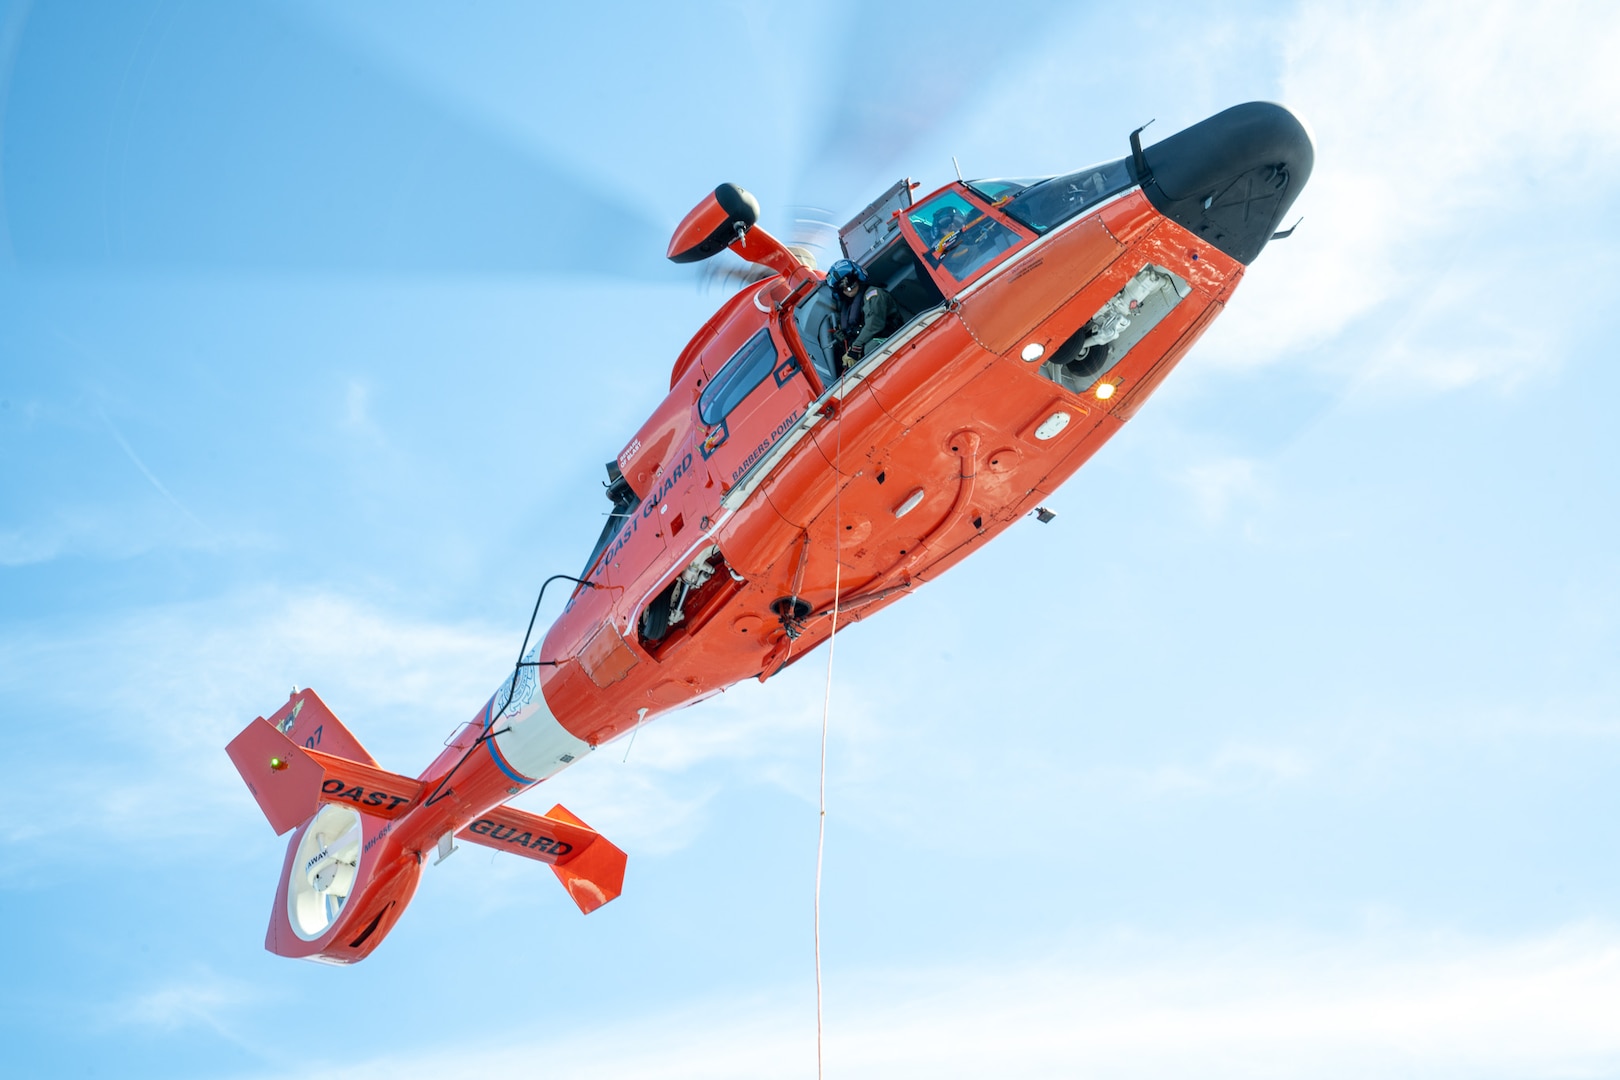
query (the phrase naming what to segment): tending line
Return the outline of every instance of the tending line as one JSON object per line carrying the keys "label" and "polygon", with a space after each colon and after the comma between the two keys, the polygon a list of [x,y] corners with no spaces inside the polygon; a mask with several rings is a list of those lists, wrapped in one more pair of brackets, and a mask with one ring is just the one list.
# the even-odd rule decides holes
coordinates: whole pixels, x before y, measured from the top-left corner
{"label": "tending line", "polygon": [[[819,807],[814,909],[814,944],[816,991],[817,1051],[817,1078],[822,1080],[824,1064],[823,1035],[823,992],[821,958],[821,893],[825,838],[827,750],[834,653],[840,602],[842,560],[834,548],[835,570],[834,595],[828,644],[829,648],[820,747]],[[835,546],[840,533],[842,485],[835,495],[835,520],[833,533]],[[835,453],[835,473],[841,476],[841,442],[842,428],[840,424]]]}

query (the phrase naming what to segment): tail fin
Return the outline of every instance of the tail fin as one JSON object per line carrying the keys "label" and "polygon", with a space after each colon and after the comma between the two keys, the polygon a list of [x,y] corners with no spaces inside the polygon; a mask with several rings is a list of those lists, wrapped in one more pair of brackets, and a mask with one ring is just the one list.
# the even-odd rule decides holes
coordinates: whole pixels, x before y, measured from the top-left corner
{"label": "tail fin", "polygon": [[303,747],[375,767],[379,764],[364,748],[359,741],[337,718],[312,689],[293,692],[285,704],[269,720],[280,732]]}
{"label": "tail fin", "polygon": [[[381,770],[367,754],[362,762],[298,745],[277,725],[257,717],[225,749],[277,835],[284,834],[312,816],[323,802],[347,805],[373,816],[391,820],[408,812],[420,800],[424,785],[419,780]],[[358,749],[360,744],[331,718],[336,732]],[[342,740],[328,733],[321,741],[326,745],[340,745]]]}
{"label": "tail fin", "polygon": [[548,864],[585,915],[621,895],[627,855],[559,804],[542,817],[506,806],[498,807],[456,833],[457,838],[499,850],[510,851]]}

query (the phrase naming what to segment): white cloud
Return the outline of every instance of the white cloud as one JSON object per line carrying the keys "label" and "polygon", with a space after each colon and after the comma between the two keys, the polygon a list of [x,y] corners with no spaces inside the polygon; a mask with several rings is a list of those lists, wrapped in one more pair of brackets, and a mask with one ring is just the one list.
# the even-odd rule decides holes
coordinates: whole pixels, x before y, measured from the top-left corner
{"label": "white cloud", "polygon": [[108,561],[131,558],[168,544],[182,551],[217,551],[223,548],[263,549],[265,538],[243,530],[224,534],[200,527],[192,516],[170,512],[170,504],[144,505],[138,500],[116,504],[62,503],[34,516],[18,527],[0,531],[0,566],[20,566],[42,563],[70,555]]}
{"label": "white cloud", "polygon": [[1307,5],[1281,35],[1287,58],[1279,98],[1310,123],[1317,150],[1316,169],[1297,207],[1307,220],[1295,237],[1272,248],[1255,264],[1237,302],[1211,331],[1201,355],[1231,365],[1260,365],[1295,358],[1359,323],[1368,330],[1349,362],[1364,377],[1428,391],[1484,382],[1510,384],[1548,362],[1560,339],[1554,299],[1561,292],[1559,265],[1570,259],[1568,218],[1601,204],[1620,164],[1620,80],[1612,60],[1620,51],[1620,8],[1568,0],[1529,7],[1506,3],[1335,6]]}
{"label": "white cloud", "polygon": [[261,996],[246,983],[223,979],[205,970],[199,970],[190,977],[140,991],[113,1005],[105,1011],[106,1019],[114,1025],[166,1032],[197,1026],[206,1027],[230,1038],[226,1020],[231,1012],[258,1000]]}
{"label": "white cloud", "polygon": [[[1274,1077],[1610,1075],[1620,1064],[1620,931],[1608,925],[1583,925],[1512,942],[1483,942],[1384,930],[1351,940],[1272,936],[1222,941],[1118,939],[1094,950],[1032,962],[944,967],[901,974],[831,969],[827,981],[827,1067],[831,1075],[899,1077]],[[696,1001],[657,1016],[559,1035],[504,1025],[505,1045],[408,1045],[393,1057],[345,1063],[347,1076],[401,1079],[447,1075],[530,1076],[540,1061],[548,1074],[579,1078],[800,1077],[814,1071],[814,1014],[807,970],[804,985],[762,999]]]}
{"label": "white cloud", "polygon": [[[1557,365],[1556,341],[1560,315],[1572,300],[1562,282],[1548,282],[1538,287],[1519,280],[1525,270],[1509,261],[1485,268],[1466,270],[1454,267],[1427,282],[1411,297],[1391,300],[1392,316],[1379,349],[1360,358],[1358,381],[1373,392],[1415,388],[1437,391],[1453,390],[1484,381],[1509,392]],[[1547,302],[1544,307],[1534,303],[1493,305],[1481,299],[1510,296],[1527,286]]]}
{"label": "white cloud", "polygon": [[[384,767],[414,774],[456,725],[472,716],[497,685],[516,648],[511,634],[476,625],[398,618],[339,594],[258,590],[213,601],[142,610],[90,629],[54,635],[24,626],[0,641],[0,693],[54,712],[69,739],[92,743],[96,750],[60,766],[45,764],[18,776],[0,795],[0,842],[52,852],[50,839],[86,825],[118,834],[134,845],[259,826],[256,812],[222,748],[255,715],[270,715],[293,685],[313,687]],[[541,811],[562,800],[607,836],[646,854],[673,851],[691,840],[716,783],[698,772],[706,766],[746,762],[756,781],[803,789],[803,762],[820,721],[820,699],[746,683],[737,690],[644,727],[633,746],[622,738],[528,795],[521,804]]]}
{"label": "white cloud", "polygon": [[560,779],[541,785],[515,800],[513,804],[540,814],[561,803],[614,843],[639,855],[663,855],[684,848],[698,833],[704,809],[718,789],[711,781],[694,786],[673,784],[669,776],[620,764],[619,752],[610,746],[572,768]]}
{"label": "white cloud", "polygon": [[47,537],[37,532],[30,534],[17,529],[0,532],[0,566],[19,566],[48,561],[56,557],[62,547],[62,538],[54,536]]}
{"label": "white cloud", "polygon": [[455,724],[469,717],[493,689],[510,638],[479,627],[394,618],[341,596],[261,590],[214,601],[138,611],[89,629],[52,636],[37,626],[22,626],[0,641],[0,694],[53,716],[57,736],[94,748],[71,762],[41,764],[15,776],[0,795],[5,842],[29,843],[88,825],[140,844],[240,827],[256,814],[222,748],[249,720],[277,708],[291,684],[311,685],[383,763],[409,772]]}
{"label": "white cloud", "polygon": [[[805,769],[821,719],[821,700],[771,686],[762,687],[748,681],[690,708],[647,723],[632,741],[626,735],[521,799],[526,807],[543,811],[559,800],[585,815],[592,826],[618,843],[648,854],[670,853],[693,841],[707,803],[720,789],[720,781],[708,768],[746,766],[729,774],[734,781],[743,770],[751,781],[784,788],[806,798],[814,795],[804,784],[814,776]],[[795,671],[792,678],[797,686],[804,682]]]}

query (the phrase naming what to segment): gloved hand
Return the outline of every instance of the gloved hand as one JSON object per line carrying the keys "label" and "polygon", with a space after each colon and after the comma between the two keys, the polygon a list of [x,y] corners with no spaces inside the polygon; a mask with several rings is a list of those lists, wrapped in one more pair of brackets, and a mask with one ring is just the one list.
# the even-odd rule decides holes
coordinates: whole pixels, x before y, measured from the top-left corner
{"label": "gloved hand", "polygon": [[848,357],[856,361],[860,360],[864,356],[865,346],[857,344],[849,348]]}

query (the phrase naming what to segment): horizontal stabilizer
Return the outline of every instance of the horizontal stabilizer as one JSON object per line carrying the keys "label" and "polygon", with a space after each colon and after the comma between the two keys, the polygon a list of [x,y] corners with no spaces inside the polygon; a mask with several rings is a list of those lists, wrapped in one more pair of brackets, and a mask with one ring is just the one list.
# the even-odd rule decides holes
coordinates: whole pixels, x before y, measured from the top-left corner
{"label": "horizontal stabilizer", "polygon": [[586,915],[620,895],[627,861],[626,854],[560,805],[542,816],[504,806],[497,807],[457,832],[457,837],[468,842],[518,854],[549,864],[576,904]]}
{"label": "horizontal stabilizer", "polygon": [[350,806],[364,813],[392,820],[407,813],[421,797],[423,785],[419,780],[381,770],[375,764],[351,760],[298,745],[271,722],[257,717],[225,749],[278,836],[287,832],[312,816],[323,801]]}

